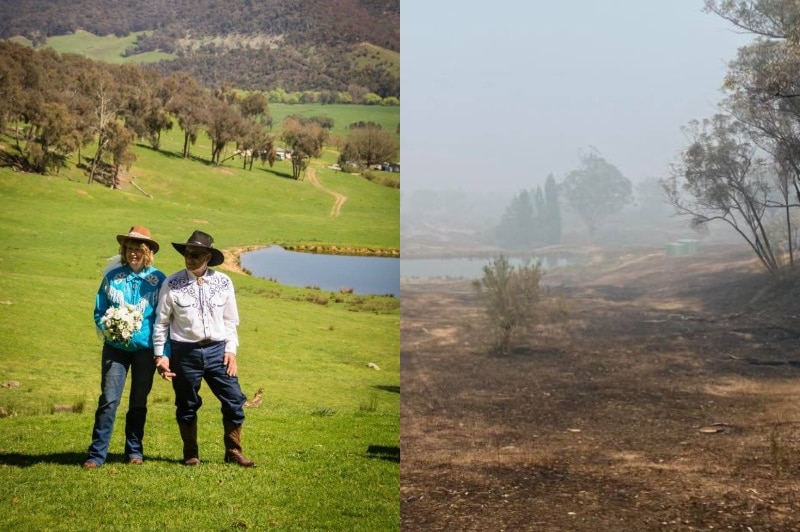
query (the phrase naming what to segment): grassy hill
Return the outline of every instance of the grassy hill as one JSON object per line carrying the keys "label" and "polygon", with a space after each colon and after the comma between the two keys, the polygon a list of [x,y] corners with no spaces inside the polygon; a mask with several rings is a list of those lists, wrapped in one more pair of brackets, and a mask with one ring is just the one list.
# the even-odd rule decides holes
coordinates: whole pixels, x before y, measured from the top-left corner
{"label": "grassy hill", "polygon": [[383,96],[399,97],[400,0],[339,0],[333,5],[327,0],[228,0],[224,2],[198,2],[191,0],[155,0],[122,3],[111,0],[78,0],[67,3],[51,0],[0,0],[0,38],[13,39],[23,38],[35,46],[50,46],[61,52],[72,52],[115,63],[128,61],[148,62],[162,74],[186,72],[211,89],[225,83],[247,90],[268,90],[280,88],[290,91],[348,91],[353,85]]}
{"label": "grassy hill", "polygon": [[114,64],[129,63],[150,63],[165,60],[175,59],[175,55],[161,52],[150,52],[133,55],[125,55],[126,50],[133,46],[138,36],[148,32],[140,32],[132,33],[125,37],[118,37],[113,35],[97,36],[83,30],[78,30],[74,34],[59,36],[54,36],[47,39],[45,46],[52,48],[60,53],[71,53],[88,57],[92,59]]}
{"label": "grassy hill", "polygon": [[[88,446],[99,387],[100,344],[91,319],[93,300],[105,261],[116,252],[115,236],[136,224],[147,225],[162,245],[155,265],[169,274],[182,267],[182,259],[168,242],[183,242],[195,228],[211,233],[221,248],[304,243],[394,249],[399,248],[399,191],[324,168],[325,160],[315,162],[316,175],[325,188],[348,196],[339,218],[329,217],[334,198],[307,182],[292,180],[288,163],[242,170],[237,159],[218,167],[178,157],[182,134],[176,131],[165,134],[163,153],[138,145],[136,162],[125,175],[121,191],[86,184],[86,176],[72,165],[56,176],[29,175],[0,168],[0,193],[5,203],[0,218],[0,341],[6,347],[0,369],[0,384],[17,380],[19,387],[0,387],[0,499],[6,506],[0,517],[1,529],[88,530],[173,529],[382,530],[399,529],[399,302],[394,298],[335,294],[284,286],[232,271],[241,316],[239,373],[244,392],[251,397],[260,386],[265,389],[263,406],[248,410],[243,442],[246,453],[260,465],[252,472],[224,465],[219,406],[204,386],[205,406],[200,413],[201,468],[191,470],[178,464],[182,447],[175,423],[171,387],[156,381],[150,402],[143,468],[121,464],[123,406],[119,411],[108,464],[94,472],[80,469]],[[197,157],[208,157],[211,146],[203,136],[192,151]],[[54,405],[67,405],[73,412],[53,413]],[[1,138],[4,149],[11,149],[12,139]],[[381,367],[379,371],[366,367],[371,361]]]}

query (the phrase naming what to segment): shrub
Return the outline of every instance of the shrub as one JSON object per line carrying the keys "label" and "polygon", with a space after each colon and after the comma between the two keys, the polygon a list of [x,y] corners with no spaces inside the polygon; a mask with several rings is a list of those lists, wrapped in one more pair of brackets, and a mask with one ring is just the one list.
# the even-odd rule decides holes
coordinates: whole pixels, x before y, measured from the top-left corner
{"label": "shrub", "polygon": [[474,281],[473,285],[483,302],[490,326],[494,349],[503,355],[509,351],[513,333],[522,326],[529,325],[533,319],[540,293],[541,268],[539,264],[527,263],[514,267],[505,256],[501,255],[483,268],[483,279]]}

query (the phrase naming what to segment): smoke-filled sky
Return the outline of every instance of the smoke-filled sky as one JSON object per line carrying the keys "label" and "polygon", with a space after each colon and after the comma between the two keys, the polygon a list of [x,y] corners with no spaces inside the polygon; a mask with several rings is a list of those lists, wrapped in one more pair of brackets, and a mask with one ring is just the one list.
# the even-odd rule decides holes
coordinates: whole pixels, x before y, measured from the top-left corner
{"label": "smoke-filled sky", "polygon": [[558,179],[579,165],[579,153],[592,147],[633,181],[665,175],[686,141],[681,129],[688,121],[712,116],[723,96],[720,90],[729,61],[735,59],[738,47],[753,40],[753,36],[737,33],[731,25],[716,15],[703,12],[703,0],[547,0],[478,2],[474,0],[407,1],[402,2],[401,35],[401,154],[403,192],[419,189],[503,190],[516,191],[542,184],[550,172]]}

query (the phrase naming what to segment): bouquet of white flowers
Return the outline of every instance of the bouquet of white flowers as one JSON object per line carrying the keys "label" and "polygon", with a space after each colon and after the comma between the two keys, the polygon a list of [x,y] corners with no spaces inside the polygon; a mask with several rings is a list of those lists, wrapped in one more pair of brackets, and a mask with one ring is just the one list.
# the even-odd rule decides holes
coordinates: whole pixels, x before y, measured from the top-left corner
{"label": "bouquet of white flowers", "polygon": [[109,307],[101,319],[103,326],[103,333],[105,337],[114,342],[123,344],[128,346],[134,334],[141,329],[143,318],[142,312],[134,306],[129,304],[125,304],[119,307]]}

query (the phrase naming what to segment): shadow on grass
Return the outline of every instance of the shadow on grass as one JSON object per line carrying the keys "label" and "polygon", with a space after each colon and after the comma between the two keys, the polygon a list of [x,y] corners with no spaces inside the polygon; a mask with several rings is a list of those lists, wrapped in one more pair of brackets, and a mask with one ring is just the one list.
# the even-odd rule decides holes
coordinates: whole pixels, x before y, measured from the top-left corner
{"label": "shadow on grass", "polygon": [[[87,452],[66,451],[62,452],[39,454],[30,454],[10,452],[6,453],[0,453],[0,466],[28,467],[39,464],[51,464],[73,466],[80,466],[87,460]],[[124,465],[124,455],[112,453],[107,457],[106,465]],[[149,461],[172,462],[180,463],[180,461],[172,459],[157,457],[153,458],[145,457],[145,463]]]}
{"label": "shadow on grass", "polygon": [[399,446],[391,446],[369,445],[367,449],[367,456],[371,458],[375,458],[398,463],[400,462],[400,450]]}
{"label": "shadow on grass", "polygon": [[282,172],[274,169],[266,168],[260,168],[261,171],[267,173],[272,174],[278,177],[294,180],[294,176],[290,173]]}
{"label": "shadow on grass", "polygon": [[374,386],[374,388],[384,391],[386,391],[394,393],[400,393],[400,386],[394,385],[376,385],[378,386]]}

